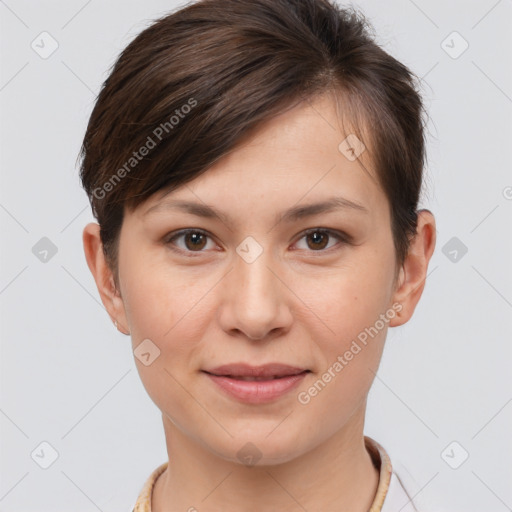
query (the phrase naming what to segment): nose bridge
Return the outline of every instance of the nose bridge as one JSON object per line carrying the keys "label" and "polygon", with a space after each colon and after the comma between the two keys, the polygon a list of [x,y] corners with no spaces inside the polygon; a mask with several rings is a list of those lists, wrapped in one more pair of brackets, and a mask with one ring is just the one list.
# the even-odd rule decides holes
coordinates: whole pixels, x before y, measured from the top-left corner
{"label": "nose bridge", "polygon": [[[244,300],[249,306],[252,302],[256,302],[259,307],[268,307],[277,300],[279,291],[276,286],[276,278],[273,272],[270,271],[273,265],[271,251],[261,246],[257,247],[254,241],[248,241],[241,243],[237,250],[238,256],[235,260],[233,276],[232,277],[235,281],[234,291],[240,302]],[[262,304],[263,300],[267,305]]]}
{"label": "nose bridge", "polygon": [[263,338],[269,332],[279,327],[284,327],[290,319],[283,294],[283,285],[274,273],[275,263],[272,259],[272,250],[266,249],[254,239],[249,237],[236,248],[237,254],[234,260],[233,270],[229,273],[222,309],[221,319],[224,324],[224,329],[230,330],[235,329],[243,332],[248,337],[252,339]]}

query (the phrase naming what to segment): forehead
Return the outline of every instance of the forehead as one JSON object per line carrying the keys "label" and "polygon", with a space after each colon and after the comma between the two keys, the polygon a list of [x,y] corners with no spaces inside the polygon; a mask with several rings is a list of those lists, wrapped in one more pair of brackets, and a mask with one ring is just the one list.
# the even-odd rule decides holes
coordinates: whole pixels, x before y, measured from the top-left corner
{"label": "forehead", "polygon": [[144,213],[171,199],[194,199],[198,202],[219,205],[224,209],[256,207],[259,202],[273,209],[299,203],[308,203],[336,195],[375,210],[385,198],[379,186],[369,154],[369,142],[350,132],[351,126],[339,112],[339,106],[331,95],[324,95],[313,100],[304,102],[263,123],[232,150],[194,180],[170,192],[162,190],[152,196],[139,210]]}

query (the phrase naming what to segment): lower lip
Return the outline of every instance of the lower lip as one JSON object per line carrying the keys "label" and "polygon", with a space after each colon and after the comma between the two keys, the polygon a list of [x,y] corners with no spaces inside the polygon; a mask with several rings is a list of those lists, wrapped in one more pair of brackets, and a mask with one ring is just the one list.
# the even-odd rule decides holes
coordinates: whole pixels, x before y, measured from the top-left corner
{"label": "lower lip", "polygon": [[304,372],[299,374],[280,378],[263,381],[246,381],[224,376],[217,376],[205,372],[205,374],[221,388],[230,395],[246,403],[258,404],[273,401],[295,388],[304,378],[308,372]]}

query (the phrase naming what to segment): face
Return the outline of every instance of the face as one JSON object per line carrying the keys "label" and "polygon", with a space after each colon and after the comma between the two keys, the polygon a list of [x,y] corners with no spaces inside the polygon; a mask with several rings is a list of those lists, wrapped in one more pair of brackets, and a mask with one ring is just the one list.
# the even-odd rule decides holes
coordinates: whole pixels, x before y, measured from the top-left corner
{"label": "face", "polygon": [[[356,160],[340,146],[348,134],[341,131],[333,98],[324,96],[286,112],[267,123],[247,141],[192,182],[166,195],[158,193],[132,212],[126,212],[119,244],[119,275],[122,304],[121,317],[131,334],[134,351],[144,340],[150,353],[148,366],[135,358],[141,381],[168,424],[224,460],[240,460],[240,450],[248,441],[256,446],[263,463],[283,463],[309,451],[363,417],[367,395],[379,363],[388,327],[401,309],[395,297],[395,257],[388,202],[378,183],[366,150]],[[242,362],[253,367],[274,363],[291,366],[301,375],[259,382],[208,375],[219,367]],[[337,205],[328,209],[305,207],[337,199]],[[178,207],[176,202],[193,203],[198,207]]]}

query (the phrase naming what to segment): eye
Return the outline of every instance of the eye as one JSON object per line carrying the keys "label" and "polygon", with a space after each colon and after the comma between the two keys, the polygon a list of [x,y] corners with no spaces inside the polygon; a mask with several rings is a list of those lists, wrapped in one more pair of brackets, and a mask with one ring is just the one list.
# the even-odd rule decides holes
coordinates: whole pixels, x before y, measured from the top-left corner
{"label": "eye", "polygon": [[[172,250],[179,252],[204,252],[202,251],[207,245],[207,241],[210,237],[207,233],[197,229],[186,229],[178,232],[165,239],[165,244],[170,245]],[[178,247],[180,246],[174,242],[179,239],[183,239],[184,246]],[[176,250],[173,245],[178,246]]]}
{"label": "eye", "polygon": [[337,239],[340,243],[349,243],[349,236],[342,233],[339,233],[331,230],[318,228],[314,228],[305,232],[299,241],[305,238],[306,242],[306,249],[311,249],[315,252],[320,252],[324,250],[332,248],[332,245],[327,247],[329,238],[333,238]]}
{"label": "eye", "polygon": [[[208,249],[208,241],[211,238],[209,234],[199,229],[185,229],[172,234],[164,239],[164,243],[169,246],[174,251],[182,253],[197,253],[206,252],[202,249]],[[344,244],[350,243],[350,236],[343,233],[321,228],[313,228],[303,233],[299,241],[306,239],[306,250],[309,249],[313,252],[320,252],[331,249],[334,244],[328,245],[328,240],[333,238]],[[182,244],[177,243],[178,239],[182,241]]]}

